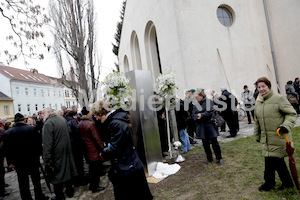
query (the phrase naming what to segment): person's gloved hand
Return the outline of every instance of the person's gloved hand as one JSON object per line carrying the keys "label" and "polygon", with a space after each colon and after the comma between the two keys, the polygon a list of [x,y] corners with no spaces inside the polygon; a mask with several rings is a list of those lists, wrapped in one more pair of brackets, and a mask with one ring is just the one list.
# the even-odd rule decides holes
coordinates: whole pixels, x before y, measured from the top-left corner
{"label": "person's gloved hand", "polygon": [[104,155],[102,154],[104,153],[100,153],[99,155],[100,159],[102,162],[106,161],[106,159]]}
{"label": "person's gloved hand", "polygon": [[103,152],[100,152],[99,156],[102,162],[109,160],[108,159],[107,153],[106,152],[108,148],[108,147],[105,148],[101,151]]}
{"label": "person's gloved hand", "polygon": [[284,126],[280,126],[279,129],[279,133],[282,134],[288,133],[288,131]]}

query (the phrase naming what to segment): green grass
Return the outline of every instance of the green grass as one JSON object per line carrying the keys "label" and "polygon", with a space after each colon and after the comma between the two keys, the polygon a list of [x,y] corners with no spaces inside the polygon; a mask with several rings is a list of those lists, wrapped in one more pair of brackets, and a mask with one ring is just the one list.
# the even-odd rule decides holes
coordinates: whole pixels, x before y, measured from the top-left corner
{"label": "green grass", "polygon": [[[293,200],[300,199],[300,196],[296,188],[287,190],[279,191],[275,189],[268,192],[259,192],[258,188],[264,181],[263,175],[264,171],[264,158],[262,155],[262,145],[256,142],[252,136],[246,138],[242,138],[226,143],[220,143],[222,151],[222,155],[225,163],[221,166],[214,163],[207,165],[199,162],[199,166],[203,173],[195,174],[195,176],[190,179],[176,183],[172,189],[162,189],[154,194],[159,199],[212,199],[220,199],[225,200],[232,199],[255,200]],[[300,126],[292,130],[295,149],[294,157],[296,161],[297,170],[300,176]],[[203,158],[205,158],[205,154],[202,147],[197,147],[187,154],[193,154]],[[276,188],[282,184],[276,172]],[[288,160],[286,157],[286,163],[288,167]],[[182,172],[183,175],[186,172]]]}

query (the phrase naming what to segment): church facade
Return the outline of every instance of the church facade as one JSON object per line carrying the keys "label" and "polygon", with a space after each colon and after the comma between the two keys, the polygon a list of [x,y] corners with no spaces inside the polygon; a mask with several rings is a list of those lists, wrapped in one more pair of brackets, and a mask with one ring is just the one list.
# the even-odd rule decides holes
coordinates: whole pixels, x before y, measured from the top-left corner
{"label": "church facade", "polygon": [[118,57],[121,71],[126,72],[132,70],[150,70],[154,83],[159,73],[175,71],[179,89],[178,93],[180,97],[184,97],[184,91],[193,88],[204,88],[208,90],[214,90],[220,93],[220,87],[225,87],[240,98],[240,94],[243,90],[243,85],[248,85],[250,90],[254,90],[254,83],[259,77],[266,76],[271,80],[273,89],[277,92],[277,85],[280,92],[285,94],[285,85],[288,80],[294,81],[295,77],[300,76],[300,70],[299,66],[300,60],[300,39],[299,35],[300,31],[300,0],[215,0],[211,1],[205,0],[127,0]]}

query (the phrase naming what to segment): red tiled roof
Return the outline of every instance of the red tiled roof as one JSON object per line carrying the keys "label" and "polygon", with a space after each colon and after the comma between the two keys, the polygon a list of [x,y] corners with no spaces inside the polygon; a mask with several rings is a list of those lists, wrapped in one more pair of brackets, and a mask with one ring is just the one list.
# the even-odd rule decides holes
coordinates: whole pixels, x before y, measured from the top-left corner
{"label": "red tiled roof", "polygon": [[43,74],[37,73],[33,73],[33,72],[15,68],[11,67],[5,66],[0,65],[0,73],[9,78],[15,80],[19,80],[28,82],[32,82],[44,84],[57,85],[57,83],[58,82],[54,81],[45,75]]}

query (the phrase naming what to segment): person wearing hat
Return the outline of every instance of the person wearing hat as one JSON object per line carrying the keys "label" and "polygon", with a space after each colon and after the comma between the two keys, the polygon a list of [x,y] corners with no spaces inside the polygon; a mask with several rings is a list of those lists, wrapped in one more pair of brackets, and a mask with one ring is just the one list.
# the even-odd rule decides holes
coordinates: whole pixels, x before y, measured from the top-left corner
{"label": "person wearing hat", "polygon": [[251,119],[250,112],[254,121],[254,104],[255,100],[253,96],[253,92],[249,90],[247,85],[244,85],[243,90],[244,88],[244,92],[242,92],[241,96],[241,100],[242,100],[245,106],[248,120],[248,124],[251,124]]}
{"label": "person wearing hat", "polygon": [[9,163],[11,163],[11,167],[16,169],[18,180],[21,198],[24,199],[32,199],[30,191],[29,177],[30,175],[34,187],[35,199],[42,199],[40,200],[49,199],[42,192],[40,180],[40,174],[39,169],[40,165],[41,145],[38,134],[34,126],[32,126],[25,124],[25,117],[21,113],[17,113],[14,118],[15,126],[5,132],[4,148],[6,151],[6,156]]}

